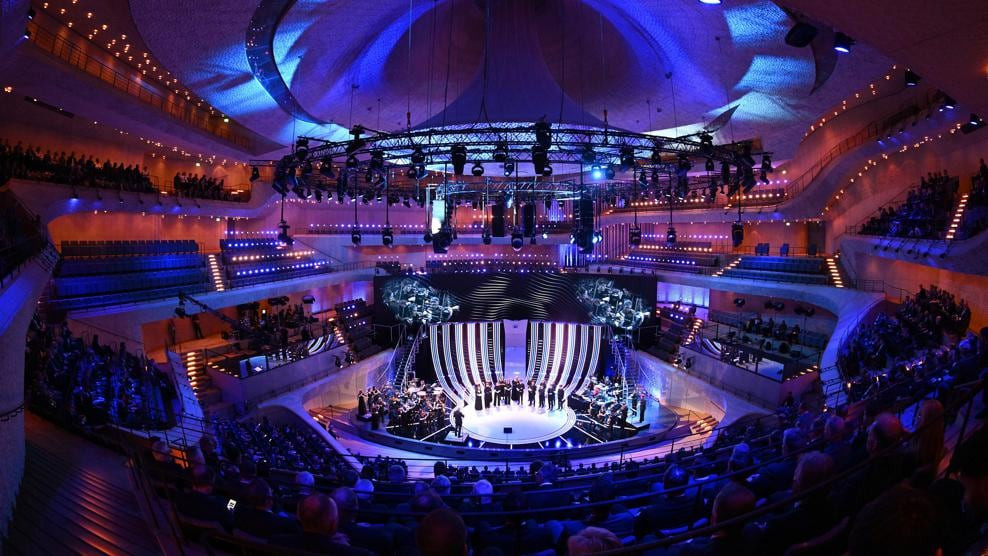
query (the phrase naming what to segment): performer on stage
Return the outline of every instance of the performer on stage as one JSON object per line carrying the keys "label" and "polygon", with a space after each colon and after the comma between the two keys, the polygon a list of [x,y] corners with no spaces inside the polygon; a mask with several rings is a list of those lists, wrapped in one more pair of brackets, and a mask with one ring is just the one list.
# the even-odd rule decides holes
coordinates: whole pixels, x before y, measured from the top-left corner
{"label": "performer on stage", "polygon": [[554,411],[555,400],[556,396],[554,395],[553,388],[550,386],[547,387],[548,411]]}
{"label": "performer on stage", "polygon": [[478,383],[475,387],[475,411],[481,411],[483,404],[483,390],[481,384]]}
{"label": "performer on stage", "polygon": [[454,424],[454,430],[455,436],[460,437],[461,435],[463,420],[464,416],[460,408],[458,408],[453,412]]}
{"label": "performer on stage", "polygon": [[557,406],[559,410],[563,410],[563,404],[565,400],[565,391],[562,384],[558,384],[557,391]]}
{"label": "performer on stage", "polygon": [[528,404],[531,408],[535,406],[536,398],[536,385],[534,379],[529,379],[528,384]]}
{"label": "performer on stage", "polygon": [[361,389],[358,393],[358,418],[362,418],[366,415],[367,411],[367,407],[364,393]]}
{"label": "performer on stage", "polygon": [[546,388],[545,383],[541,383],[538,387],[538,394],[539,408],[545,408]]}
{"label": "performer on stage", "polygon": [[639,398],[639,409],[638,407],[639,423],[644,422],[646,408],[647,396],[643,389]]}
{"label": "performer on stage", "polygon": [[492,401],[493,394],[491,384],[490,382],[486,382],[484,386],[484,409],[486,410],[490,408]]}

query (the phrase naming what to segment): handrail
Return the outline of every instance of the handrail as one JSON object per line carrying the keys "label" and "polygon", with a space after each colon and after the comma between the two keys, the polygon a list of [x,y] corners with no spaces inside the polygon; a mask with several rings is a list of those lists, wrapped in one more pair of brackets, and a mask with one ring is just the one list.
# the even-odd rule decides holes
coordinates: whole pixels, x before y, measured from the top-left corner
{"label": "handrail", "polygon": [[84,51],[84,49],[40,25],[37,20],[27,21],[27,28],[30,33],[28,39],[41,50],[49,53],[80,70],[145,103],[166,113],[175,119],[185,122],[248,151],[252,149],[252,141],[246,136],[232,131],[228,125],[222,125],[222,119],[218,116],[213,116],[193,103],[183,100],[177,103],[151,89],[133,77],[122,74]]}

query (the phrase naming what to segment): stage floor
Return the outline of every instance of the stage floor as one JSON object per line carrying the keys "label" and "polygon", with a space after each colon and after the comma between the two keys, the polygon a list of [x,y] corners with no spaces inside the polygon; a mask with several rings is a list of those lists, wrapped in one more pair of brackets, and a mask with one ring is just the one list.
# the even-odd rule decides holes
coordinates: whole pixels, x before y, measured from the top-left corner
{"label": "stage floor", "polygon": [[[576,416],[572,409],[566,408],[562,411],[550,411],[526,405],[511,404],[491,408],[477,412],[472,405],[461,408],[463,415],[462,434],[476,441],[515,445],[530,444],[550,440],[570,430],[576,422]],[[512,433],[506,435],[503,431],[505,427],[512,427]]]}

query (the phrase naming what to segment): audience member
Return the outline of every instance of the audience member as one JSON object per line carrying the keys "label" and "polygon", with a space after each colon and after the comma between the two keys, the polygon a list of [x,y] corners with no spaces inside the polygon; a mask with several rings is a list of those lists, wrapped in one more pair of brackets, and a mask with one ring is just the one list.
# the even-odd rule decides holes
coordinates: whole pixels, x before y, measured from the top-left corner
{"label": "audience member", "polygon": [[421,556],[467,556],[469,549],[467,541],[467,528],[461,517],[453,510],[446,508],[440,508],[432,511],[422,519],[416,531],[416,542]]}
{"label": "audience member", "polygon": [[935,506],[928,495],[921,491],[904,485],[899,485],[889,490],[865,506],[858,514],[850,534],[849,547],[849,556],[937,556],[940,552],[940,545],[936,526],[938,522]]}
{"label": "audience member", "polygon": [[370,556],[371,552],[355,547],[349,546],[346,536],[338,533],[338,511],[334,500],[329,496],[322,494],[311,494],[300,501],[298,507],[298,519],[301,528],[300,532],[271,536],[270,543],[287,548],[301,550],[314,553],[321,553],[337,555]]}
{"label": "audience member", "polygon": [[580,556],[613,550],[622,547],[622,542],[614,533],[604,528],[596,527],[587,527],[575,535],[571,536],[567,541],[567,547],[569,556]]}

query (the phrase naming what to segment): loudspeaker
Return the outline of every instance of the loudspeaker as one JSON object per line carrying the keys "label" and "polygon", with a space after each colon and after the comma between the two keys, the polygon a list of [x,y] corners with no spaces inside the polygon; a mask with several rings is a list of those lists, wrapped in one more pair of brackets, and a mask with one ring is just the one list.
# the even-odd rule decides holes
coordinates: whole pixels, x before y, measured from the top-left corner
{"label": "loudspeaker", "polygon": [[505,237],[506,233],[505,228],[505,206],[503,203],[499,202],[492,205],[491,210],[492,214],[491,221],[491,226],[492,236],[497,237]]}
{"label": "loudspeaker", "polygon": [[574,203],[574,218],[583,229],[593,229],[594,219],[594,204],[592,198],[581,197],[578,201]]}
{"label": "loudspeaker", "polygon": [[536,208],[533,203],[528,203],[523,206],[522,214],[523,232],[524,236],[530,237],[535,235],[535,224]]}
{"label": "loudspeaker", "polygon": [[513,432],[513,427],[504,427],[503,430],[503,434],[507,435],[508,434],[512,434]]}
{"label": "loudspeaker", "polygon": [[744,240],[744,226],[739,222],[735,222],[737,223],[732,224],[731,230],[732,238],[732,243],[735,248],[741,246]]}

